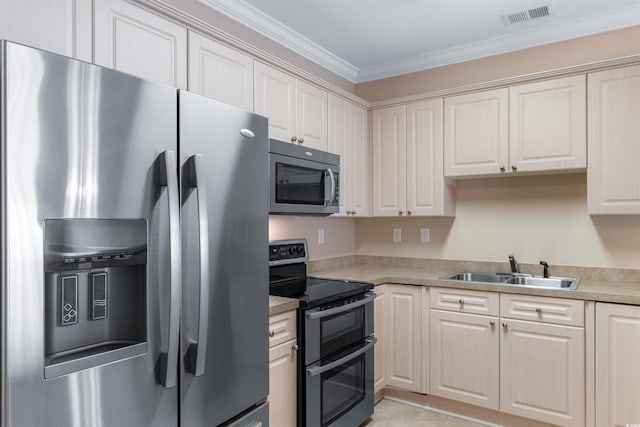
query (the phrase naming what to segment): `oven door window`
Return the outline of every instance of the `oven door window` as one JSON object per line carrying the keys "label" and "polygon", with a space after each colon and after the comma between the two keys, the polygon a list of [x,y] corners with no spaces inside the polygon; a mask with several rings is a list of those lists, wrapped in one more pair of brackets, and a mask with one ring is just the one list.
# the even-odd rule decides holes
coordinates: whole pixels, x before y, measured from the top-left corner
{"label": "oven door window", "polygon": [[331,370],[321,374],[321,407],[322,427],[329,425],[363,400],[366,395],[365,353],[356,358]]}
{"label": "oven door window", "polygon": [[321,169],[315,169],[280,163],[276,163],[276,174],[275,198],[277,203],[296,204],[321,205],[325,205],[325,171]]}
{"label": "oven door window", "polygon": [[368,337],[371,332],[366,330],[365,306],[361,306],[351,310],[331,316],[322,319],[320,323],[320,358],[323,359],[339,351],[350,347]]}

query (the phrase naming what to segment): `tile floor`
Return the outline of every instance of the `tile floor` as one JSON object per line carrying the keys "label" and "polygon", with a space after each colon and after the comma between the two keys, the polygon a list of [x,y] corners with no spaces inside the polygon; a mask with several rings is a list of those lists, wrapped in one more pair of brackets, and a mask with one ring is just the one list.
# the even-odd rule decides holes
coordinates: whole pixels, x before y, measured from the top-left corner
{"label": "tile floor", "polygon": [[374,414],[369,421],[361,427],[486,427],[486,425],[471,422],[458,418],[449,416],[436,412],[428,410],[385,398],[380,401],[375,407]]}

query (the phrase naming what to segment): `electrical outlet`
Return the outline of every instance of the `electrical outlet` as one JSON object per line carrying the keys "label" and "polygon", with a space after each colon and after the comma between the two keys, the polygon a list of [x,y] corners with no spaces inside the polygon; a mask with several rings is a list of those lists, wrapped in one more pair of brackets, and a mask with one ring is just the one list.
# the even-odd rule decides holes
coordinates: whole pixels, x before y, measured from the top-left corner
{"label": "electrical outlet", "polygon": [[325,244],[325,230],[323,229],[319,229],[318,232],[318,244],[321,245]]}
{"label": "electrical outlet", "polygon": [[394,228],[393,231],[393,242],[396,243],[400,243],[402,240],[402,233],[400,228]]}
{"label": "electrical outlet", "polygon": [[420,228],[420,242],[423,243],[429,243],[430,241],[430,229],[428,228]]}

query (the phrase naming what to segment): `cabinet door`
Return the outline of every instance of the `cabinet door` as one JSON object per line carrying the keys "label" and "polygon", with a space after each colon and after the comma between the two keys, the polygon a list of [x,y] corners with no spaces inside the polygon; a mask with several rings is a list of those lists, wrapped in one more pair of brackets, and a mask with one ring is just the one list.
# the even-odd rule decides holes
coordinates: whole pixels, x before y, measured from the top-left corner
{"label": "cabinet door", "polygon": [[189,77],[188,86],[190,91],[248,111],[253,111],[253,59],[250,57],[192,31],[189,31]]}
{"label": "cabinet door", "polygon": [[640,307],[613,304],[597,303],[596,308],[596,421],[597,427],[622,426],[640,423],[640,366],[638,362],[640,355]]}
{"label": "cabinet door", "polygon": [[295,134],[296,130],[295,122],[296,118],[295,108],[296,96],[295,94],[296,82],[295,78],[261,63],[256,61],[254,64],[255,86],[254,99],[254,111],[259,114],[266,116],[269,120],[269,137],[283,141],[290,141]]}
{"label": "cabinet door", "polygon": [[0,0],[0,39],[4,39],[90,62],[92,61],[92,0],[61,0],[53,1],[31,0]]}
{"label": "cabinet door", "polygon": [[406,130],[405,111],[405,106],[397,106],[372,111],[373,120],[372,133],[373,181],[372,186],[373,216],[393,216],[404,215],[406,210],[406,175],[405,171],[406,159],[406,147],[405,134]]}
{"label": "cabinet door", "polygon": [[423,389],[422,378],[422,287],[407,285],[387,285],[387,295],[389,307],[389,325],[387,338],[388,342],[387,375],[387,384],[407,390],[421,393]]}
{"label": "cabinet door", "polygon": [[585,344],[584,329],[580,328],[522,321],[502,319],[500,351],[500,411],[562,426],[584,427],[585,419]]}
{"label": "cabinet door", "polygon": [[368,115],[367,110],[351,104],[350,108],[351,112],[351,164],[352,172],[350,176],[352,180],[351,193],[350,197],[351,201],[352,215],[363,216],[370,216],[371,212],[370,201],[370,152],[368,138]]}
{"label": "cabinet door", "polygon": [[443,109],[442,98],[406,105],[407,119],[406,150],[406,202],[408,215],[443,215],[450,214],[452,210],[452,193],[445,186],[445,180],[443,174],[443,148],[442,115]]}
{"label": "cabinet door", "polygon": [[374,393],[380,391],[386,384],[386,374],[385,370],[388,348],[387,341],[388,339],[386,329],[388,321],[387,304],[387,285],[380,285],[375,287],[376,298],[374,302],[374,332],[378,342],[375,344],[374,359]]}
{"label": "cabinet door", "polygon": [[454,177],[490,174],[497,174],[505,171],[508,163],[508,88],[499,89],[445,98],[444,125],[444,172],[446,177]]}
{"label": "cabinet door", "polygon": [[430,310],[430,393],[439,396],[495,410],[499,408],[499,349],[498,318],[494,317],[436,310]]}
{"label": "cabinet door", "polygon": [[352,156],[354,152],[351,139],[351,120],[350,103],[336,96],[329,94],[328,101],[329,114],[328,123],[328,151],[340,155],[340,175],[341,179],[339,180],[340,208],[339,215],[351,215],[352,203],[353,177],[354,173]]}
{"label": "cabinet door", "polygon": [[148,80],[183,89],[187,89],[187,29],[124,0],[102,0],[95,2],[95,63],[104,66],[128,73]]}
{"label": "cabinet door", "polygon": [[296,383],[296,363],[297,357],[296,340],[292,340],[271,348],[269,350],[269,425],[273,426],[292,427],[296,427],[296,410],[297,406]]}
{"label": "cabinet door", "polygon": [[590,214],[640,214],[640,169],[638,165],[640,157],[640,119],[640,66],[635,66],[588,74],[588,136],[589,140],[587,178],[588,210]]}
{"label": "cabinet door", "polygon": [[327,117],[328,113],[327,102],[328,96],[327,92],[297,79],[296,84],[296,136],[299,144],[308,147],[320,150],[327,151]]}
{"label": "cabinet door", "polygon": [[512,171],[534,171],[580,169],[586,168],[587,155],[586,132],[586,75],[568,77],[509,87],[510,130],[509,147],[510,166]]}

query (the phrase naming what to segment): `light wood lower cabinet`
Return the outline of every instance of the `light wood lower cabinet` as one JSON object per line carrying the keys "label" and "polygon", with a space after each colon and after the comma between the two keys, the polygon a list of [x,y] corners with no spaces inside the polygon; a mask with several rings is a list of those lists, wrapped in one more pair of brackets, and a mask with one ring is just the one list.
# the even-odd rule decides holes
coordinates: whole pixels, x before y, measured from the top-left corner
{"label": "light wood lower cabinet", "polygon": [[497,331],[498,317],[435,310],[430,310],[430,393],[435,395],[495,410],[499,410],[499,335]]}
{"label": "light wood lower cabinet", "polygon": [[269,322],[270,345],[269,352],[269,422],[270,426],[291,427],[296,427],[297,381],[297,347],[295,315],[295,310],[271,316]]}
{"label": "light wood lower cabinet", "polygon": [[596,427],[602,427],[635,425],[640,423],[640,365],[638,361],[640,356],[640,307],[605,303],[596,303],[596,312]]}

